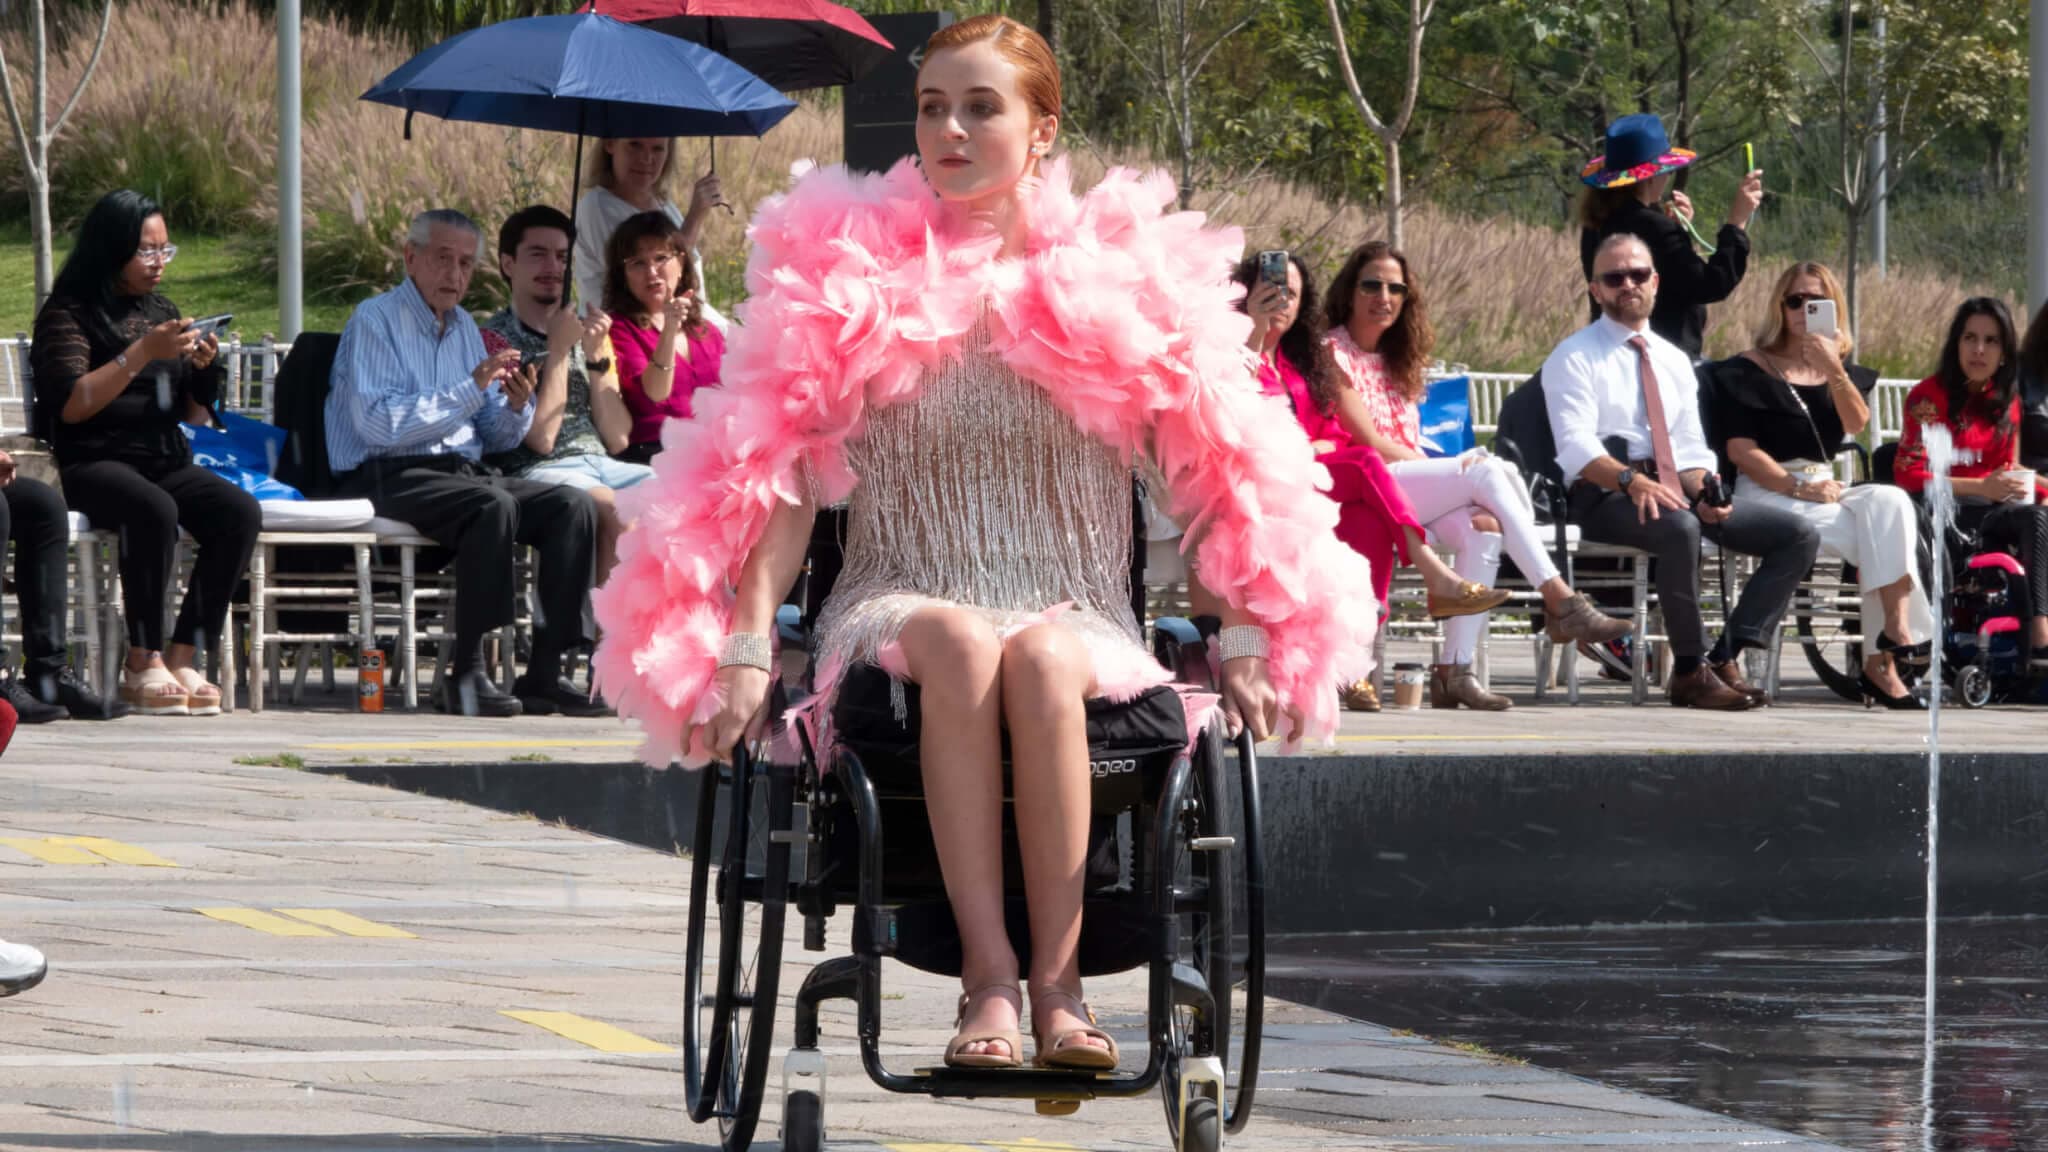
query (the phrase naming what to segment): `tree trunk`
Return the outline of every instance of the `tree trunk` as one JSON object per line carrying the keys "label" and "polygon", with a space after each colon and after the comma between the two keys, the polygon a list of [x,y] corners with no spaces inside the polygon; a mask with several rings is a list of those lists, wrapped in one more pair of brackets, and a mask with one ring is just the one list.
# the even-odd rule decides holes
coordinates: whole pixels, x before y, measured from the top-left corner
{"label": "tree trunk", "polygon": [[1853,203],[1848,208],[1844,268],[1844,288],[1848,316],[1842,322],[1850,333],[1859,332],[1860,240],[1865,212]]}
{"label": "tree trunk", "polygon": [[1404,247],[1402,214],[1403,198],[1403,182],[1399,136],[1382,136],[1382,142],[1386,159],[1386,185],[1385,202],[1387,213],[1388,242],[1398,250]]}
{"label": "tree trunk", "polygon": [[31,223],[34,258],[35,307],[38,311],[49,295],[53,281],[51,228],[49,202],[50,188],[48,116],[48,51],[45,0],[29,0],[30,40],[32,59],[29,135]]}
{"label": "tree trunk", "polygon": [[1038,0],[1036,28],[1056,56],[1059,48],[1057,28],[1056,0]]}

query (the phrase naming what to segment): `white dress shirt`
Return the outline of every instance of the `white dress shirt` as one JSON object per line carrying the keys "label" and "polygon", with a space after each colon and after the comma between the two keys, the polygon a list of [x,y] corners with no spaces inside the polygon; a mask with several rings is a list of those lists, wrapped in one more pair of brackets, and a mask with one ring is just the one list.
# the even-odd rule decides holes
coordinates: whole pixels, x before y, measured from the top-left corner
{"label": "white dress shirt", "polygon": [[1699,413],[1697,378],[1689,357],[1678,347],[1645,328],[1639,333],[1605,316],[1563,341],[1543,363],[1541,378],[1560,468],[1568,484],[1576,480],[1591,461],[1608,454],[1602,440],[1616,436],[1625,443],[1627,460],[1652,459],[1654,452],[1639,375],[1639,355],[1629,342],[1637,334],[1646,339],[1667,422],[1675,461],[1680,471],[1716,468],[1717,459],[1705,440]]}

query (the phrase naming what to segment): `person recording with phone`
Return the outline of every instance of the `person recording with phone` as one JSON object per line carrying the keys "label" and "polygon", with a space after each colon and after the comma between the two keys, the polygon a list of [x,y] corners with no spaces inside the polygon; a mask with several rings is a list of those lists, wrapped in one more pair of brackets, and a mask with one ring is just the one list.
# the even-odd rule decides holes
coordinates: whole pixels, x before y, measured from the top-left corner
{"label": "person recording with phone", "polygon": [[[1742,649],[1765,647],[1818,552],[1820,533],[1800,516],[1759,503],[1734,499],[1723,488],[1701,424],[1696,377],[1689,357],[1648,327],[1659,285],[1647,246],[1634,235],[1620,234],[1605,240],[1597,250],[1589,291],[1603,317],[1563,341],[1546,360],[1539,374],[1562,473],[1569,485],[1568,514],[1587,540],[1641,549],[1656,559],[1655,580],[1674,660],[1667,695],[1673,706],[1738,711],[1769,702],[1766,692],[1748,685],[1737,662]],[[1701,538],[1762,560],[1727,617],[1722,636],[1710,648],[1698,600]]]}
{"label": "person recording with phone", "polygon": [[[1750,248],[1747,227],[1763,198],[1762,172],[1747,170],[1729,206],[1727,215],[1705,257],[1695,248],[1694,205],[1684,192],[1672,190],[1673,173],[1696,162],[1696,152],[1671,146],[1660,118],[1647,113],[1616,118],[1608,129],[1604,154],[1588,163],[1581,179],[1587,187],[1580,202],[1582,272],[1591,279],[1595,252],[1609,236],[1626,233],[1640,237],[1650,251],[1660,286],[1649,328],[1696,361],[1701,357],[1707,306],[1728,299],[1745,276]],[[1599,320],[1597,305],[1591,316]]]}
{"label": "person recording with phone", "polygon": [[[214,333],[202,336],[157,289],[178,248],[171,243],[162,210],[154,201],[129,189],[108,193],[87,213],[70,254],[36,320],[31,355],[38,434],[51,443],[66,500],[98,530],[118,533],[128,650],[120,684],[121,699],[147,715],[214,715],[222,709],[222,692],[194,667],[199,653],[222,635],[230,602],[262,528],[259,503],[235,484],[194,463],[179,423],[214,407],[227,380]],[[198,543],[193,572],[175,622],[166,635],[164,614],[181,527]],[[64,693],[61,701],[76,715],[91,704],[74,692]]]}
{"label": "person recording with phone", "polygon": [[651,477],[651,467],[612,458],[627,446],[633,417],[621,394],[610,338],[611,319],[590,301],[580,311],[567,300],[566,281],[574,230],[571,220],[556,208],[538,204],[515,213],[500,227],[497,264],[510,289],[510,305],[480,325],[484,348],[491,355],[512,347],[521,353],[520,369],[535,397],[535,418],[521,443],[508,452],[490,457],[488,462],[511,475],[543,483],[568,485],[589,492],[599,511],[597,582],[602,583],[614,564],[617,539],[624,528],[613,496]]}
{"label": "person recording with phone", "polygon": [[616,229],[608,243],[602,302],[611,317],[611,333],[621,391],[633,419],[628,445],[619,458],[644,465],[661,449],[661,427],[669,420],[689,418],[695,391],[718,384],[725,350],[724,334],[705,318],[695,267],[675,245],[669,222],[659,213],[650,212],[629,218]]}
{"label": "person recording with phone", "polygon": [[1905,421],[1894,466],[1894,481],[1909,493],[1923,494],[1933,477],[1924,431],[1931,425],[1946,425],[1952,439],[1953,459],[1948,472],[1957,502],[1957,527],[1978,534],[1985,549],[2015,553],[2025,569],[2029,594],[2027,639],[2035,667],[2048,667],[2048,491],[2021,455],[2022,412],[2017,331],[2007,306],[1994,297],[1971,297],[1958,306],[1947,335],[1936,374],[1915,385],[1905,399]]}
{"label": "person recording with phone", "polygon": [[1855,567],[1861,593],[1862,633],[1866,638],[1861,688],[1866,701],[1897,709],[1924,708],[1900,676],[1900,669],[1927,665],[1935,621],[1919,570],[1919,521],[1912,499],[1900,488],[1881,484],[1845,485],[1836,478],[1832,461],[1870,422],[1869,396],[1878,381],[1876,372],[1850,361],[1856,344],[1845,324],[1846,302],[1840,283],[1828,266],[1806,262],[1792,264],[1777,280],[1771,310],[1751,350],[1700,369],[1713,445],[1736,470],[1735,497],[1802,517],[1819,530],[1821,551]]}

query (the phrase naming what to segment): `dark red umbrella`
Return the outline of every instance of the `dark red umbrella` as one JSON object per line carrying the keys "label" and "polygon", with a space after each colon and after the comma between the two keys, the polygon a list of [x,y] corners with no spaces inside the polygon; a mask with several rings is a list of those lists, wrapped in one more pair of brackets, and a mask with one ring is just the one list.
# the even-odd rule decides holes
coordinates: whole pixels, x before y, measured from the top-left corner
{"label": "dark red umbrella", "polygon": [[727,57],[782,92],[849,84],[867,74],[885,60],[895,48],[859,14],[829,0],[596,0],[596,11],[619,20],[640,25],[706,46]]}

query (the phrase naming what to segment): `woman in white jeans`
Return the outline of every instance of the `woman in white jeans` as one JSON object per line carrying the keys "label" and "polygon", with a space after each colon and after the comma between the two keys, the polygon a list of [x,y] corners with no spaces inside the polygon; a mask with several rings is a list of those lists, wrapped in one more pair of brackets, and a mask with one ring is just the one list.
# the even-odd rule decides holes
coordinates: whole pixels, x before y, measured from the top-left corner
{"label": "woman in white jeans", "polygon": [[[1845,363],[1854,351],[1843,292],[1831,269],[1816,263],[1798,263],[1785,270],[1771,296],[1773,310],[1751,351],[1709,367],[1711,439],[1738,471],[1735,498],[1791,511],[1817,526],[1823,551],[1855,566],[1861,592],[1864,645],[1862,688],[1866,701],[1904,710],[1924,707],[1899,675],[1899,667],[1926,665],[1935,628],[1930,602],[1920,581],[1918,512],[1904,489],[1877,483],[1846,488],[1835,479],[1831,459],[1870,422],[1867,396],[1877,382],[1875,372]],[[1807,330],[1806,304],[1823,299],[1835,302],[1837,335],[1829,339]]]}
{"label": "woman in white jeans", "polygon": [[[1418,517],[1438,543],[1455,554],[1454,570],[1466,580],[1492,585],[1504,550],[1542,596],[1552,640],[1601,644],[1630,633],[1629,623],[1607,616],[1566,584],[1547,550],[1516,468],[1478,449],[1455,458],[1427,459],[1421,447],[1418,406],[1426,392],[1425,372],[1435,341],[1421,292],[1404,254],[1380,240],[1355,249],[1338,274],[1326,304],[1326,345],[1341,376],[1360,393],[1370,423],[1353,434],[1378,452]],[[1471,667],[1488,616],[1472,615],[1447,620],[1442,661],[1431,668],[1431,707],[1505,711],[1512,701],[1482,688]]]}

